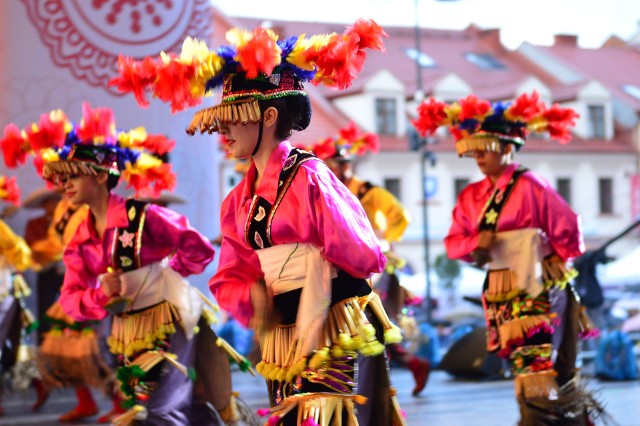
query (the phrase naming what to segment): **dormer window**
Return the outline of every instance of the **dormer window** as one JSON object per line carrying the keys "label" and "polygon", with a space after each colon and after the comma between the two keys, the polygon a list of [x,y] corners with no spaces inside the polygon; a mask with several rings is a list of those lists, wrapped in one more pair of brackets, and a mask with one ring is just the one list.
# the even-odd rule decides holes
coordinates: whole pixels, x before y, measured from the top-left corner
{"label": "dormer window", "polygon": [[434,59],[422,52],[418,52],[418,50],[414,48],[407,48],[404,53],[411,59],[417,62],[420,67],[425,68],[435,68],[437,65],[435,59]]}
{"label": "dormer window", "polygon": [[588,116],[590,129],[591,133],[590,134],[592,138],[602,139],[605,138],[605,109],[603,105],[588,105]]}
{"label": "dormer window", "polygon": [[465,54],[465,58],[470,62],[480,68],[486,70],[497,70],[506,69],[505,65],[492,55],[488,53],[476,53],[470,52]]}

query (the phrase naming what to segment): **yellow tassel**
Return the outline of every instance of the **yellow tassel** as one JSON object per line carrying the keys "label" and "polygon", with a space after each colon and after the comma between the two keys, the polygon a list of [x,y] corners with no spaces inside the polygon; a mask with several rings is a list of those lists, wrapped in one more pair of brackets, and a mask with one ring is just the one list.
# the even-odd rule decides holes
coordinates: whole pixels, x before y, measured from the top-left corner
{"label": "yellow tassel", "polygon": [[25,297],[29,297],[32,293],[30,288],[21,274],[15,274],[13,277],[14,297],[18,299]]}
{"label": "yellow tassel", "polygon": [[146,408],[140,405],[134,405],[133,407],[124,413],[112,420],[112,424],[115,426],[127,426],[131,424],[136,420],[142,420],[146,419],[147,415]]}
{"label": "yellow tassel", "polygon": [[399,343],[403,340],[402,333],[399,327],[398,327],[394,325],[392,328],[385,330],[384,334],[384,338],[385,344],[388,344]]}

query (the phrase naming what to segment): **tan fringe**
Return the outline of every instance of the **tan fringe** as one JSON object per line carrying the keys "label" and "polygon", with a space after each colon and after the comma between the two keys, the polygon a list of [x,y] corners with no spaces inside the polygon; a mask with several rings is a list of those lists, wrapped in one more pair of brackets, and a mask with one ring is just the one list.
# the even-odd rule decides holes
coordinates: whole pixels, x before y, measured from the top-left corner
{"label": "tan fringe", "polygon": [[550,324],[556,315],[552,313],[550,314],[525,316],[513,319],[500,325],[499,332],[501,343],[501,348],[504,349],[508,347],[509,341],[516,339],[524,339],[527,331],[543,323]]}
{"label": "tan fringe", "polygon": [[522,291],[517,288],[517,275],[516,271],[506,269],[501,270],[493,270],[488,273],[488,287],[484,294],[488,302],[503,302],[514,298]]}
{"label": "tan fringe", "polygon": [[546,288],[557,287],[564,289],[567,284],[578,275],[577,271],[573,268],[568,268],[565,261],[555,255],[543,259],[542,264],[542,279]]}
{"label": "tan fringe", "polygon": [[391,422],[391,426],[407,426],[407,424],[401,408],[397,397],[395,388],[391,387],[391,401],[392,405]]}
{"label": "tan fringe", "polygon": [[462,139],[456,142],[456,149],[459,156],[466,155],[475,151],[501,152],[502,148],[499,140],[497,136],[485,134],[476,134],[466,138]]}
{"label": "tan fringe", "polygon": [[[302,353],[302,346],[296,338],[297,330],[295,325],[278,326],[265,332],[261,338],[261,346],[262,360],[256,368],[259,373],[268,380],[286,381],[290,382],[308,366],[314,369],[318,369],[331,359],[331,355],[339,357],[346,353],[351,354],[358,352],[367,356],[374,356],[384,352],[384,346],[375,338],[375,329],[369,322],[361,306],[361,298],[356,297],[336,303],[329,311],[327,319],[321,331],[321,337],[319,343],[313,354]],[[377,298],[370,298],[364,305]]]}
{"label": "tan fringe", "polygon": [[376,317],[380,322],[384,329],[384,340],[385,344],[398,343],[402,341],[402,333],[399,327],[392,323],[385,310],[378,294],[373,292],[368,295],[360,298],[359,303],[362,310],[369,306]]}
{"label": "tan fringe", "polygon": [[540,397],[547,398],[552,390],[558,391],[558,386],[555,378],[556,374],[555,371],[545,371],[541,372],[519,375],[515,377],[514,383],[516,396],[522,396],[526,399]]}
{"label": "tan fringe", "polygon": [[[361,405],[366,403],[367,398],[357,395],[349,395],[330,393],[319,393],[300,394],[287,397],[281,404],[271,408],[268,412],[273,416],[278,416],[282,418],[296,407],[298,408],[297,424],[299,425],[308,419],[312,419],[319,425],[328,425],[343,426],[342,420],[343,413],[347,412],[347,426],[358,426],[354,402]],[[269,424],[268,419],[265,425]]]}
{"label": "tan fringe", "polygon": [[196,112],[189,125],[185,131],[190,135],[194,135],[197,129],[201,134],[206,132],[211,133],[218,131],[218,122],[238,123],[259,122],[261,118],[261,114],[259,106],[258,100],[253,98],[234,101],[225,102],[215,106],[202,110]]}
{"label": "tan fringe", "polygon": [[136,405],[124,413],[112,420],[112,425],[117,426],[126,426],[133,425],[135,420],[142,420],[146,419],[147,415],[146,408],[141,405]]}
{"label": "tan fringe", "polygon": [[14,297],[17,299],[25,298],[30,296],[32,292],[29,286],[22,275],[23,274],[17,274],[13,276],[12,284],[13,284]]}
{"label": "tan fringe", "polygon": [[229,357],[233,359],[236,364],[241,365],[246,364],[244,365],[249,365],[248,370],[251,375],[255,377],[255,370],[250,366],[250,362],[241,354],[235,350],[232,345],[229,344],[224,338],[218,337],[216,341],[216,345],[224,350]]}
{"label": "tan fringe", "polygon": [[236,399],[238,396],[238,392],[232,392],[229,400],[229,404],[223,409],[218,411],[218,413],[225,424],[231,424],[240,420],[240,415]]}
{"label": "tan fringe", "polygon": [[101,387],[111,380],[110,369],[105,363],[99,348],[97,335],[92,331],[88,332],[74,331],[67,330],[63,333],[55,331],[45,333],[38,357],[38,368],[44,381],[49,385],[54,387],[73,386],[84,384],[95,387]]}
{"label": "tan fringe", "polygon": [[152,349],[155,341],[164,339],[175,332],[175,323],[180,321],[180,313],[170,302],[164,301],[157,305],[140,312],[132,314],[117,315],[113,317],[111,336],[107,340],[112,353],[117,354],[121,354],[128,357],[135,353],[143,350]]}
{"label": "tan fringe", "polygon": [[58,174],[78,174],[97,175],[99,171],[95,168],[100,166],[88,162],[72,160],[71,161],[63,160],[47,163],[45,164],[43,170],[43,175],[45,179],[49,179],[52,176]]}

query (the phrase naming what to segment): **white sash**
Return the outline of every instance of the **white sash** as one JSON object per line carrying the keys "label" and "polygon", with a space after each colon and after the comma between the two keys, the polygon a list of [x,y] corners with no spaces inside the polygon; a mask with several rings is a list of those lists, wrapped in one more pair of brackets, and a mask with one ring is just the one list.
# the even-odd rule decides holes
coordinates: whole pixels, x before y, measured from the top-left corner
{"label": "white sash", "polygon": [[322,335],[320,331],[326,319],[331,299],[331,280],[337,276],[336,268],[325,260],[320,250],[311,244],[293,243],[289,244],[278,245],[256,251],[260,260],[261,266],[268,289],[275,295],[297,289],[302,288],[296,323],[297,327],[297,337],[302,345],[303,353],[310,353],[314,348],[319,347],[315,341]]}
{"label": "white sash", "polygon": [[489,270],[509,269],[516,272],[516,286],[534,298],[540,294],[544,288],[542,281],[542,260],[552,252],[542,232],[537,228],[527,228],[525,229],[501,232],[496,233],[496,238],[490,249],[492,260],[489,265]]}
{"label": "white sash", "polygon": [[168,265],[168,259],[166,258],[159,262],[156,262],[135,270],[124,273],[120,276],[122,285],[120,295],[133,301],[127,310],[136,310],[152,306],[165,300],[177,308],[181,316],[181,324],[189,340],[193,337],[194,330],[201,315],[203,303],[196,290],[178,273]]}

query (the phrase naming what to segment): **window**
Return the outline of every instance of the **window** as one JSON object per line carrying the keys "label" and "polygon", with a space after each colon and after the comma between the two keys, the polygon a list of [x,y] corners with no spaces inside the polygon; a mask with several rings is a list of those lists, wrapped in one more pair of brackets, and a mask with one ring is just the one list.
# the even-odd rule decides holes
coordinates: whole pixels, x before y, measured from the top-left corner
{"label": "window", "polygon": [[470,62],[480,68],[487,70],[491,70],[506,69],[506,66],[497,59],[492,55],[488,53],[481,53],[483,54],[469,52],[465,54],[465,58]]}
{"label": "window", "polygon": [[604,105],[588,105],[588,113],[589,121],[591,128],[591,136],[594,138],[605,138],[605,126]]}
{"label": "window", "polygon": [[396,135],[396,99],[382,98],[380,99],[376,99],[376,130],[378,134],[387,135]]}
{"label": "window", "polygon": [[599,178],[599,206],[600,214],[613,214],[613,180],[610,178]]}
{"label": "window", "polygon": [[638,100],[640,100],[640,87],[637,86],[632,84],[624,84],[622,87],[623,91],[632,96]]}
{"label": "window", "polygon": [[405,50],[405,54],[411,59],[417,62],[421,68],[435,68],[437,65],[435,60],[429,56],[422,52],[418,52],[415,48],[409,48]]}
{"label": "window", "polygon": [[401,182],[400,178],[385,178],[384,181],[384,188],[392,194],[399,200],[401,199]]}
{"label": "window", "polygon": [[563,197],[568,204],[571,204],[571,179],[567,178],[558,178],[557,181],[557,190],[559,194]]}
{"label": "window", "polygon": [[454,179],[454,203],[456,202],[459,195],[465,187],[469,185],[470,181],[470,179],[466,178],[458,178]]}

